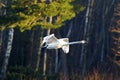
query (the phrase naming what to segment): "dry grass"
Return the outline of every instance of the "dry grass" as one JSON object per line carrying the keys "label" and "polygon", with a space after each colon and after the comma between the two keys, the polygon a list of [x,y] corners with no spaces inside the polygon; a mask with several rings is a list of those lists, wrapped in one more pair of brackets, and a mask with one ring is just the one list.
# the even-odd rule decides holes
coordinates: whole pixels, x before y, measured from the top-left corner
{"label": "dry grass", "polygon": [[89,72],[84,76],[83,77],[79,74],[75,73],[70,76],[69,79],[70,80],[120,80],[120,77],[118,73],[116,73],[118,72],[114,73],[110,72],[112,73],[105,72],[101,73],[103,72],[99,72],[99,70],[95,69],[94,68],[93,72],[89,73]]}

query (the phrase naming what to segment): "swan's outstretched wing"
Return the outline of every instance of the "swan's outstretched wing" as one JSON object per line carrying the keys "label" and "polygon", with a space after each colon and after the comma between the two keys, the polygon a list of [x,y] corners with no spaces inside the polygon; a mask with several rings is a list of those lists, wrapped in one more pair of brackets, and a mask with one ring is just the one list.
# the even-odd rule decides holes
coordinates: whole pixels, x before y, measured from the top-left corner
{"label": "swan's outstretched wing", "polygon": [[58,40],[54,35],[49,38],[48,39],[46,43],[49,44],[53,43],[58,42]]}
{"label": "swan's outstretched wing", "polygon": [[43,43],[49,44],[54,42],[58,42],[58,39],[53,35],[55,34],[52,34],[43,38],[42,44],[45,44]]}
{"label": "swan's outstretched wing", "polygon": [[60,44],[62,45],[62,51],[63,49],[64,53],[68,53],[69,51],[69,45],[64,45],[69,43],[69,39],[67,38],[62,38],[64,39],[59,39]]}

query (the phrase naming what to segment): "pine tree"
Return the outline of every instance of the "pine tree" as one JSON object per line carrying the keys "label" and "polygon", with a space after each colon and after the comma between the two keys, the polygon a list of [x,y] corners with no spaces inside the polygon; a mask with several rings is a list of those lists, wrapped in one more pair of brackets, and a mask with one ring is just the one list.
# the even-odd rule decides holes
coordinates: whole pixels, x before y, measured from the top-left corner
{"label": "pine tree", "polygon": [[[79,13],[82,9],[83,11],[84,7],[79,7],[81,6],[79,2],[82,0],[53,0],[50,4],[48,1],[44,0],[36,1],[38,0],[13,0],[11,6],[7,6],[6,8],[7,12],[7,14],[3,16],[0,16],[0,25],[1,23],[0,27],[2,31],[3,30],[7,28],[12,28],[12,29],[16,27],[19,27],[20,31],[22,32],[26,30],[36,29],[37,27],[41,27],[45,29],[49,29],[47,30],[58,28],[62,26],[63,24],[64,26],[64,22],[71,19],[75,17],[76,13]],[[52,21],[50,21],[48,20],[52,19]],[[38,63],[37,65],[39,65]]]}
{"label": "pine tree", "polygon": [[[16,27],[16,26],[20,28],[21,31],[28,30],[29,30],[37,26],[39,26],[43,28],[58,28],[62,26],[64,22],[65,21],[70,19],[74,17],[77,12],[83,9],[84,9],[84,7],[80,7],[80,5],[77,5],[76,7],[76,1],[72,0],[64,0],[58,1],[60,0],[55,0],[48,4],[48,2],[46,1],[41,0],[40,2],[35,2],[38,0],[31,0],[33,1],[25,0],[14,0],[12,5],[9,7],[7,7],[8,11],[8,13],[9,15],[4,16],[0,16],[1,19],[0,22],[1,23],[3,27],[0,28],[5,29],[7,27],[12,27],[12,28]],[[48,21],[48,17],[50,17],[51,15],[53,19],[52,23],[49,23]],[[79,7],[81,8],[78,8]]]}
{"label": "pine tree", "polygon": [[112,34],[112,39],[113,43],[112,46],[113,44],[112,51],[114,55],[115,55],[114,60],[115,63],[120,66],[120,34],[119,36],[120,32],[120,19],[119,21],[120,17],[120,8],[119,10],[120,6],[120,3],[117,3],[116,7],[115,5],[114,16],[113,17],[111,26],[110,31]]}

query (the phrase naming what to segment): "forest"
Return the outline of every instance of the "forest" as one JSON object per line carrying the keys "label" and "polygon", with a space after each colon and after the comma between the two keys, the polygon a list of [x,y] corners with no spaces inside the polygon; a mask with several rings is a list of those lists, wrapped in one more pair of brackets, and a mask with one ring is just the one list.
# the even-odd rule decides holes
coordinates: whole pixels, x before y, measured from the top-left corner
{"label": "forest", "polygon": [[[0,80],[120,80],[120,0],[0,0]],[[49,34],[54,34],[58,39],[65,38],[69,38],[69,42],[85,40],[88,43],[80,44],[70,45],[69,49],[69,53],[66,54],[62,49],[47,49],[42,47],[42,42],[45,36],[51,35]]]}

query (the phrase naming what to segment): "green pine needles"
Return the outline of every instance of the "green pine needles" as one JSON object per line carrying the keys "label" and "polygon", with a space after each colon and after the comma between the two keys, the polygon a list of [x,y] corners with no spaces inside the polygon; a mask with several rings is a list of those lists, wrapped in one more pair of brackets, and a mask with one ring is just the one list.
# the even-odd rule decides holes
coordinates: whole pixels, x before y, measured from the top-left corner
{"label": "green pine needles", "polygon": [[[7,7],[6,10],[7,8],[7,14],[3,16],[0,16],[0,22],[1,30],[5,29],[6,28],[10,28],[19,27],[21,31],[27,30],[31,30],[31,29],[39,26],[43,28],[57,28],[61,27],[66,20],[70,20],[72,18],[76,16],[74,15],[82,10],[84,10],[84,7],[81,6],[80,3],[76,2],[77,1],[81,1],[79,0],[52,0],[52,2],[47,2],[46,0],[42,0],[38,2],[37,0],[13,0],[12,5]],[[52,17],[52,22],[49,22],[49,17]]]}

